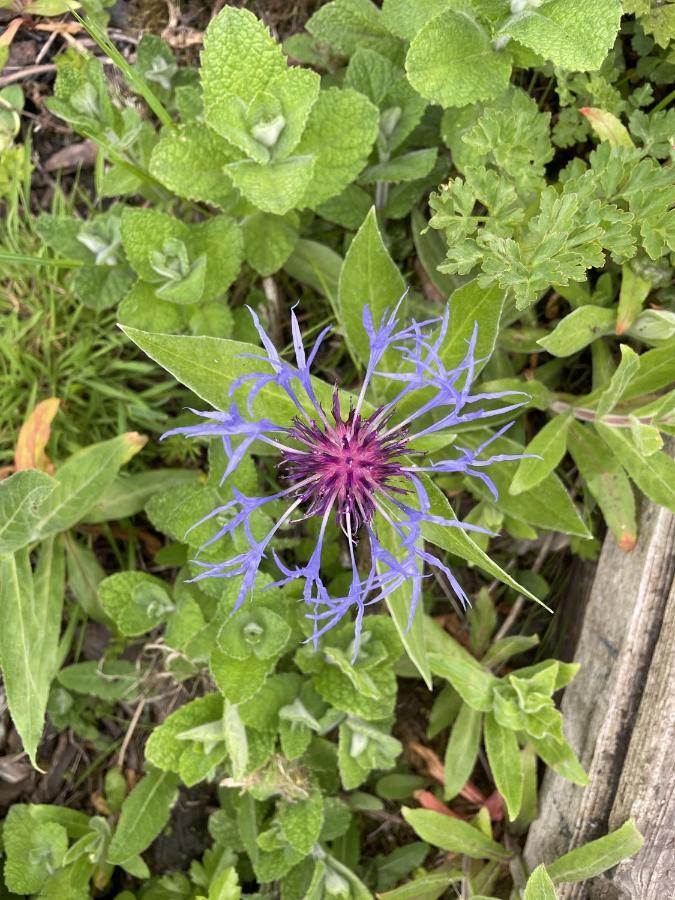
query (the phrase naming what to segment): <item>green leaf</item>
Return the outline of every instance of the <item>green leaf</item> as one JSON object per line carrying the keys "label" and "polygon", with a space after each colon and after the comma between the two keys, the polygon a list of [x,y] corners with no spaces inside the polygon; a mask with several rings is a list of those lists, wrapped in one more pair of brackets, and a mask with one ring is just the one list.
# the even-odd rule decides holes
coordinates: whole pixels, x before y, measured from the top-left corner
{"label": "green leaf", "polygon": [[432,170],[436,162],[437,154],[437,148],[426,148],[428,149],[414,150],[389,160],[378,163],[367,168],[360,177],[359,181],[364,184],[371,184],[379,181],[384,182],[403,182],[426,178]]}
{"label": "green leaf", "polygon": [[602,142],[607,141],[610,145],[632,149],[635,147],[627,128],[621,122],[619,118],[605,109],[593,107],[584,107],[580,110]]}
{"label": "green leaf", "polygon": [[357,47],[356,51],[351,57],[345,73],[344,86],[362,93],[376,106],[380,105],[397,77],[397,71],[392,62],[388,59],[375,51],[362,47]]}
{"label": "green leaf", "polygon": [[502,28],[502,33],[510,35],[520,43],[564,69],[587,71],[599,69],[613,44],[619,27],[622,12],[620,0],[598,0],[590,6],[578,0],[544,0],[544,2],[511,17]]}
{"label": "green leaf", "polygon": [[155,727],[150,736],[145,748],[146,759],[160,769],[178,772],[181,758],[189,742],[178,737],[189,730],[216,723],[222,723],[223,711],[223,699],[216,691],[194,700],[181,707],[166,718],[161,725]]}
{"label": "green leaf", "polygon": [[406,0],[383,0],[382,9],[383,20],[390,31],[403,39],[412,40],[425,24],[433,18],[453,6],[453,0],[415,0],[414,4]]}
{"label": "green leaf", "polygon": [[597,418],[601,418],[611,411],[621,399],[626,389],[637,373],[640,365],[640,358],[627,344],[620,344],[621,359],[609,382],[600,393],[596,409]]}
{"label": "green leaf", "polygon": [[675,356],[672,345],[666,343],[662,346],[648,351],[640,355],[640,367],[638,373],[624,392],[622,400],[627,401],[669,386],[675,381]]}
{"label": "green leaf", "polygon": [[249,103],[259,91],[265,90],[270,83],[286,72],[286,61],[281,49],[274,40],[265,26],[252,12],[227,6],[212,19],[204,37],[204,48],[201,55],[200,76],[203,90],[205,114],[208,122],[211,112],[217,113],[223,103],[233,95]]}
{"label": "green leaf", "polygon": [[[467,533],[459,529],[425,522],[421,528],[425,538],[436,545],[466,560],[535,602],[540,602],[537,597],[521,585],[479,548]],[[421,480],[429,496],[431,513],[450,520],[457,519],[447,498],[431,479],[423,476]]]}
{"label": "green leaf", "polygon": [[339,320],[344,331],[347,343],[355,359],[363,364],[367,363],[369,352],[368,337],[363,327],[362,320],[364,306],[368,305],[374,322],[378,324],[386,309],[392,310],[405,291],[405,282],[384,245],[378,226],[375,210],[373,206],[349,247],[340,275],[338,294],[340,315]]}
{"label": "green leaf", "polygon": [[596,422],[596,429],[606,444],[622,464],[639,489],[655,502],[675,512],[675,460],[663,450],[645,457],[641,456],[627,429],[610,427]]}
{"label": "green leaf", "polygon": [[[430,690],[432,686],[432,679],[426,652],[424,633],[423,607],[420,602],[411,622],[410,620],[410,608],[412,600],[412,587],[408,584],[404,584],[386,596],[386,604],[407,653],[419,672],[427,686]],[[389,523],[383,522],[380,526],[379,540],[395,557],[401,553],[400,543],[395,540],[394,530]]]}
{"label": "green leaf", "polygon": [[480,286],[477,279],[473,280],[455,290],[450,299],[450,326],[441,351],[441,357],[445,365],[449,368],[456,366],[465,358],[467,351],[467,343],[477,325],[477,338],[475,352],[476,359],[480,361],[476,365],[476,375],[483,368],[493,351],[499,330],[499,326],[505,299],[505,292],[496,285],[486,288]]}
{"label": "green leaf", "polygon": [[616,327],[616,334],[621,335],[631,327],[640,313],[643,305],[651,290],[652,286],[651,282],[634,272],[631,266],[627,263],[622,266],[622,277],[619,298]]}
{"label": "green leaf", "polygon": [[492,697],[494,689],[498,683],[497,679],[470,656],[446,656],[431,652],[429,656],[429,662],[434,675],[447,678],[466,704],[478,711],[489,712],[492,708]]}
{"label": "green leaf", "polygon": [[540,738],[535,738],[529,734],[528,740],[544,763],[560,775],[573,783],[582,786],[588,785],[588,778],[575,753],[566,741],[560,742],[556,740],[550,735]]}
{"label": "green leaf", "polygon": [[282,617],[268,608],[245,609],[228,619],[220,631],[217,639],[219,647],[232,658],[238,660],[246,660],[254,656],[260,659],[277,658],[283,650],[291,634],[291,629]]}
{"label": "green leaf", "polygon": [[274,669],[278,658],[274,656],[263,658],[251,656],[244,660],[234,659],[218,648],[212,652],[210,662],[210,670],[213,678],[218,688],[229,702],[235,704],[242,703],[255,695],[263,685],[268,676]]}
{"label": "green leaf", "polygon": [[419,836],[420,838],[433,846],[452,852],[464,855],[474,859],[493,859],[499,861],[507,861],[512,855],[499,844],[484,835],[480,830],[465,822],[433,811],[404,808],[402,810],[403,817]]}
{"label": "green leaf", "polygon": [[323,798],[320,792],[314,792],[308,799],[282,803],[279,815],[279,822],[283,835],[293,848],[304,855],[309,854],[318,840],[324,821],[324,805]]}
{"label": "green leaf", "polygon": [[307,187],[302,205],[315,207],[339,193],[356,178],[365,165],[378,133],[379,121],[379,110],[366,97],[353,90],[331,88],[321,92],[309,116],[305,130],[295,152],[299,155],[311,155],[314,159],[314,166],[311,180]]}
{"label": "green leaf", "polygon": [[146,439],[133,431],[107,441],[92,445],[75,453],[59,468],[53,477],[57,485],[43,506],[34,530],[33,539],[40,538],[68,529],[85,517],[90,508],[97,502],[115,478],[119,468],[136,454],[145,445]]}
{"label": "green leaf", "polygon": [[154,494],[161,492],[170,492],[179,485],[195,483],[199,477],[199,471],[174,468],[163,468],[128,474],[119,474],[102,496],[90,510],[84,520],[88,523],[100,523],[129,517],[140,512]]}
{"label": "green leaf", "polygon": [[99,598],[103,609],[116,625],[122,635],[132,637],[137,636],[149,631],[168,618],[174,607],[165,582],[144,572],[138,571],[117,572],[104,579],[99,586]]}
{"label": "green leaf", "polygon": [[0,658],[8,704],[13,721],[33,766],[37,769],[36,754],[42,734],[50,686],[58,666],[58,649],[65,582],[65,560],[61,538],[51,538],[44,542],[41,548],[34,576],[31,570],[29,551],[25,547],[13,555],[0,557],[0,594],[3,598],[4,626],[0,631]]}
{"label": "green leaf", "polygon": [[[116,702],[123,698],[131,699],[138,677],[134,664],[126,660],[118,660],[100,661],[92,660],[66,666],[57,675],[58,682],[68,690],[100,698],[110,702]],[[119,771],[111,768],[110,772]]]}
{"label": "green leaf", "polygon": [[446,748],[444,767],[444,799],[451,799],[459,793],[469,779],[475,766],[479,751],[483,717],[481,713],[464,703],[461,707],[458,715],[454,722]]}
{"label": "green leaf", "polygon": [[235,196],[232,183],[225,171],[225,166],[237,158],[237,153],[231,145],[202,122],[193,122],[165,132],[153,147],[149,165],[150,174],[179,197],[208,203],[221,208],[229,208]]}
{"label": "green leaf", "polygon": [[622,549],[629,550],[635,546],[637,539],[637,528],[635,502],[630,482],[621,464],[620,457],[608,450],[602,440],[592,428],[574,421],[569,429],[569,445],[570,453],[588,490],[597,502],[612,533]]}
{"label": "green leaf", "polygon": [[7,479],[0,481],[0,555],[10,554],[33,540],[38,528],[41,510],[50,494],[55,490],[57,483],[54,478],[38,470],[29,469],[16,472]]}
{"label": "green leaf", "polygon": [[556,894],[555,889],[544,864],[540,864],[532,873],[529,878],[525,887],[524,900],[556,900]]}
{"label": "green leaf", "polygon": [[290,212],[285,216],[276,216],[255,211],[241,222],[244,242],[244,259],[260,276],[267,276],[276,272],[286,263],[298,240],[298,219],[296,214]]}
{"label": "green leaf", "polygon": [[287,273],[302,283],[312,287],[328,299],[337,318],[338,302],[338,285],[340,272],[343,262],[342,258],[333,250],[324,244],[304,239],[299,239],[296,244],[294,249],[284,266]]}
{"label": "green leaf", "polygon": [[515,732],[500,725],[492,713],[488,713],[485,718],[485,746],[488,760],[496,786],[506,803],[509,820],[514,821],[521,808],[524,778],[518,741]]}
{"label": "green leaf", "polygon": [[62,865],[68,846],[68,833],[61,823],[53,821],[41,821],[35,814],[35,807],[18,803],[10,808],[3,826],[3,841],[6,858],[4,869],[4,877],[7,888],[14,894],[35,894],[42,889],[51,874]]}
{"label": "green leaf", "polygon": [[484,656],[481,661],[484,666],[497,667],[514,655],[524,652],[539,644],[539,639],[538,635],[527,636],[523,635],[515,635],[494,641]]}
{"label": "green leaf", "polygon": [[426,873],[392,890],[379,894],[379,900],[436,900],[447,892],[452,884],[462,880],[462,873],[457,871],[447,871],[438,873]]}
{"label": "green leaf", "polygon": [[109,847],[107,861],[114,864],[121,864],[145,850],[159,834],[167,824],[171,810],[178,796],[178,780],[175,774],[152,768],[137,784],[124,802],[116,829]]}
{"label": "green leaf", "polygon": [[[555,474],[551,473],[534,488],[524,492],[515,497],[509,494],[509,487],[518,465],[516,461],[505,461],[491,469],[490,474],[498,490],[499,498],[494,504],[514,519],[542,528],[573,534],[586,538],[591,536],[563,484]],[[491,443],[491,453],[519,454],[525,449],[510,439],[503,436]],[[465,483],[473,493],[493,503],[493,497],[485,487],[474,480],[465,479]],[[462,439],[468,447],[477,448],[485,438],[478,430],[463,434]]]}
{"label": "green leaf", "polygon": [[406,59],[406,69],[410,83],[424,97],[444,107],[455,106],[459,107],[498,96],[507,87],[511,71],[511,59],[507,52],[495,50],[486,29],[465,10],[450,10],[430,20],[412,40]]}
{"label": "green leaf", "polygon": [[562,319],[553,331],[548,336],[536,342],[555,357],[567,357],[579,351],[598,338],[613,333],[616,319],[616,310],[609,308],[605,308],[589,305],[585,305],[574,310]]}
{"label": "green leaf", "polygon": [[479,658],[483,656],[490,644],[491,639],[497,624],[497,614],[489,590],[482,588],[477,595],[467,614],[470,632],[470,645],[472,653]]}
{"label": "green leaf", "polygon": [[380,10],[369,0],[334,0],[324,5],[311,16],[306,26],[308,32],[322,44],[327,44],[337,53],[350,57],[361,47],[376,50],[388,57],[397,55],[399,42],[392,38],[386,27]]}
{"label": "green leaf", "polygon": [[428,277],[444,298],[449,297],[461,282],[458,278],[439,272],[437,267],[443,262],[446,252],[446,245],[443,237],[437,230],[430,228],[424,216],[417,208],[413,208],[411,218],[413,239],[418,257]]}
{"label": "green leaf", "polygon": [[520,461],[514,477],[509,488],[509,493],[514,496],[534,488],[554,470],[565,454],[567,446],[567,433],[571,420],[570,415],[556,415],[541,428],[525,449],[525,454],[540,458],[527,458]]}
{"label": "green leaf", "polygon": [[[260,361],[245,358],[247,354],[260,354],[260,348],[253,344],[205,336],[196,337],[180,335],[154,334],[123,326],[124,333],[148,355],[203,399],[217,409],[227,402],[230,387],[236,378],[260,370]],[[256,415],[270,417],[277,421],[291,421],[297,410],[285,393],[271,384],[261,390],[252,406]]]}
{"label": "green leaf", "polygon": [[316,161],[312,155],[306,154],[267,164],[262,164],[249,160],[242,161],[228,165],[225,170],[236,186],[249,201],[263,211],[277,215],[283,215],[295,208],[306,205],[305,198],[312,179]]}
{"label": "green leaf", "polygon": [[613,867],[623,860],[637,853],[644,844],[644,839],[637,829],[633,819],[629,819],[618,830],[567,853],[546,867],[552,881],[565,883],[585,881]]}

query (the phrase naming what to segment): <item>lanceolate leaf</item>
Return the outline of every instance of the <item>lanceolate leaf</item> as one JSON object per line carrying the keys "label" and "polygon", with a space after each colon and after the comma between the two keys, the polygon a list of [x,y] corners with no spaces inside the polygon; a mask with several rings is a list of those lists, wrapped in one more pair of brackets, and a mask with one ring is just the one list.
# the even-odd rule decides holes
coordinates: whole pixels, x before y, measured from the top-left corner
{"label": "lanceolate leaf", "polygon": [[456,796],[469,779],[477,760],[482,729],[482,714],[464,703],[452,727],[445,754],[445,774],[444,795],[447,800]]}
{"label": "lanceolate leaf", "polygon": [[607,445],[621,461],[630,476],[639,488],[655,502],[675,511],[675,460],[665,451],[656,452],[646,458],[642,456],[633,442],[629,430],[624,428],[614,428],[597,422],[596,428]]}
{"label": "lanceolate leaf", "polygon": [[553,883],[544,865],[540,864],[532,873],[526,885],[524,895],[524,900],[556,900],[557,897]]}
{"label": "lanceolate leaf", "polygon": [[603,837],[582,846],[566,854],[547,866],[549,876],[555,882],[579,882],[593,877],[616,865],[621,861],[637,853],[644,841],[633,820],[629,820],[617,830]]}
{"label": "lanceolate leaf", "polygon": [[520,461],[516,472],[509,489],[509,494],[516,495],[532,489],[547,477],[556,467],[565,454],[567,443],[567,430],[571,420],[570,416],[562,415],[556,415],[539,430],[523,452],[529,457]]}
{"label": "lanceolate leaf", "polygon": [[450,327],[441,351],[441,357],[448,368],[458,365],[466,356],[467,344],[477,327],[477,336],[475,354],[477,362],[476,367],[476,374],[481,371],[494,349],[505,299],[505,293],[496,285],[486,288],[480,287],[479,282],[475,279],[455,290],[450,298]]}
{"label": "lanceolate leaf", "polygon": [[637,528],[634,497],[630,482],[616,454],[609,450],[593,428],[575,421],[571,426],[569,433],[570,453],[588,489],[599,505],[610,529],[621,547],[626,550],[633,549],[637,539]]}
{"label": "lanceolate leaf", "polygon": [[368,304],[374,322],[379,322],[386,309],[392,310],[405,291],[405,282],[389,254],[380,235],[375,210],[373,206],[350,245],[340,274],[339,287],[339,301],[340,319],[348,344],[355,359],[365,364],[368,358],[369,346],[367,335],[362,325],[363,307]]}
{"label": "lanceolate leaf", "polygon": [[51,493],[55,490],[57,483],[55,479],[42,472],[32,469],[20,471],[0,482],[0,555],[9,554],[30,542],[33,538],[42,509]]}
{"label": "lanceolate leaf", "polygon": [[431,845],[448,851],[465,855],[475,859],[494,859],[500,861],[507,861],[511,855],[504,847],[487,837],[480,830],[465,822],[433,811],[404,808],[402,810],[404,818],[420,837]]}
{"label": "lanceolate leaf", "polygon": [[65,566],[62,538],[48,539],[42,546],[34,577],[31,568],[29,550],[24,548],[0,559],[0,594],[3,598],[3,626],[0,630],[0,660],[11,716],[33,765],[37,768],[36,753],[42,734],[49,689],[57,667],[57,656],[65,582]]}
{"label": "lanceolate leaf", "polygon": [[519,813],[522,801],[524,780],[519,745],[515,732],[502,726],[497,722],[492,713],[488,713],[485,718],[485,744],[488,760],[496,786],[506,803],[509,818],[512,822]]}
{"label": "lanceolate leaf", "polygon": [[153,769],[144,776],[124,802],[119,821],[108,851],[108,861],[114,864],[120,864],[145,850],[165,826],[168,821],[171,809],[176,800],[178,779],[173,773]]}

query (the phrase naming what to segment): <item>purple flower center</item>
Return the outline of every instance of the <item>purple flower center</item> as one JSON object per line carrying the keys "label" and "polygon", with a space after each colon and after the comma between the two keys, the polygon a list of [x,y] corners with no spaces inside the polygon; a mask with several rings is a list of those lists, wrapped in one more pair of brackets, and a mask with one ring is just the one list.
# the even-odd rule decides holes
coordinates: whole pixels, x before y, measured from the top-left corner
{"label": "purple flower center", "polygon": [[326,418],[321,424],[295,417],[288,436],[307,449],[301,450],[289,449],[282,452],[281,466],[285,468],[285,479],[299,485],[297,494],[307,506],[306,517],[321,515],[334,504],[338,523],[345,533],[353,535],[361,525],[370,523],[376,510],[375,494],[407,493],[405,488],[392,482],[396,478],[411,478],[397,459],[406,449],[406,432],[402,429],[397,434],[388,434],[385,429],[393,410],[384,415],[381,408],[365,419],[351,407],[345,420],[341,415],[337,386],[332,405],[333,426]]}

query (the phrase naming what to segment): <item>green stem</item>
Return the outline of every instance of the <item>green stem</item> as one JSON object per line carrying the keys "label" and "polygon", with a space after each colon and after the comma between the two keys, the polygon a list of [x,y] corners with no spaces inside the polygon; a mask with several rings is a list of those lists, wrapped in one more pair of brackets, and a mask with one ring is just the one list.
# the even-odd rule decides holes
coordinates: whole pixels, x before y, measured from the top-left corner
{"label": "green stem", "polygon": [[671,103],[675,98],[675,88],[669,94],[656,104],[650,112],[652,113],[657,112],[661,110]]}

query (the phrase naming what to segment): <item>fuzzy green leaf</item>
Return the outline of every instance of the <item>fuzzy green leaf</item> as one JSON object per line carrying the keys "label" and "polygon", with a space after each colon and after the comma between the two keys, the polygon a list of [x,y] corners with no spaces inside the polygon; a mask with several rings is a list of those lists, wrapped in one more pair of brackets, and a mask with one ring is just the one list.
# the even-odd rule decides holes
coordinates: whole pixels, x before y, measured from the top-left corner
{"label": "fuzzy green leaf", "polygon": [[433,811],[404,808],[402,810],[403,817],[419,836],[430,845],[475,859],[493,859],[499,861],[507,861],[511,855],[505,848],[486,836],[479,830],[466,822]]}
{"label": "fuzzy green leaf", "polygon": [[108,851],[108,861],[114,864],[120,864],[142,852],[147,848],[167,824],[172,807],[178,797],[178,780],[174,774],[154,769],[144,776],[124,801],[119,820]]}
{"label": "fuzzy green leaf", "polygon": [[613,332],[616,318],[616,310],[587,305],[576,309],[562,319],[551,333],[545,338],[540,339],[537,343],[554,356],[559,357],[567,357],[577,352],[595,340]]}
{"label": "fuzzy green leaf", "polygon": [[511,60],[508,51],[495,51],[486,29],[465,10],[450,10],[430,20],[412,40],[406,60],[406,69],[411,84],[422,96],[444,107],[461,106],[495,97],[507,87],[511,71]]}
{"label": "fuzzy green leaf", "polygon": [[485,718],[485,747],[490,768],[497,788],[504,799],[507,807],[509,820],[513,821],[519,813],[522,801],[523,791],[523,772],[518,742],[515,732],[500,725],[492,713],[488,713]]}
{"label": "fuzzy green leaf", "polygon": [[636,827],[634,820],[630,819],[623,826],[608,835],[588,843],[562,856],[546,867],[550,878],[555,882],[567,883],[585,881],[609,869],[638,852],[644,843],[644,839]]}
{"label": "fuzzy green leaf", "polygon": [[556,415],[545,424],[536,434],[524,451],[528,456],[542,458],[527,458],[520,461],[514,477],[509,488],[509,493],[514,496],[534,488],[554,470],[565,454],[567,445],[567,431],[571,420],[570,416],[562,415]]}
{"label": "fuzzy green leaf", "polygon": [[556,900],[557,897],[553,883],[544,865],[540,864],[532,873],[529,878],[525,887],[524,900]]}
{"label": "fuzzy green leaf", "polygon": [[444,795],[446,799],[451,799],[459,793],[469,779],[476,763],[480,746],[483,717],[481,713],[464,703],[460,709],[459,713],[453,724],[446,748],[444,767]]}

